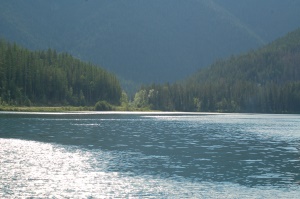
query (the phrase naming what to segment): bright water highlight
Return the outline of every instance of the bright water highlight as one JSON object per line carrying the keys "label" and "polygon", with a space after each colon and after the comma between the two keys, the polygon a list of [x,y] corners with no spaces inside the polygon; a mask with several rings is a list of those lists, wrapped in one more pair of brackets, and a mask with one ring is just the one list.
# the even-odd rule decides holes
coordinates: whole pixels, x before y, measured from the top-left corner
{"label": "bright water highlight", "polygon": [[0,198],[24,198],[28,197],[39,198],[144,198],[283,198],[299,198],[300,192],[300,115],[205,114],[165,114],[161,113],[125,114],[30,114],[1,113],[0,121]]}

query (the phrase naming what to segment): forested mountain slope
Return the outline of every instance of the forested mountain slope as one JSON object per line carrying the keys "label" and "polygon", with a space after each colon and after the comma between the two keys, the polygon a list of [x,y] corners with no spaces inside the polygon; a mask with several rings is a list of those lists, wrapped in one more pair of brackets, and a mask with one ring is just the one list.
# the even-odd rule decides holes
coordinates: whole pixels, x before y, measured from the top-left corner
{"label": "forested mountain slope", "polygon": [[241,1],[227,0],[143,0],[13,0],[0,0],[0,37],[16,42],[30,49],[45,49],[50,48],[55,49],[59,52],[67,52],[83,60],[98,64],[126,79],[142,82],[157,82],[174,81],[185,77],[201,67],[211,64],[216,58],[222,58],[258,47],[300,26],[300,1],[288,0],[266,0],[262,1],[254,0]]}
{"label": "forested mountain slope", "polygon": [[233,56],[226,60],[221,60],[206,68],[202,69],[181,83],[160,85],[154,85],[142,88],[136,95],[136,103],[140,106],[149,106],[154,109],[167,110],[194,111],[214,111],[237,112],[252,112],[275,113],[300,113],[300,29],[294,31],[264,47],[239,56]]}
{"label": "forested mountain slope", "polygon": [[116,77],[97,66],[92,64],[83,62],[66,53],[58,53],[54,50],[40,51],[30,51],[15,44],[9,43],[0,39],[0,105],[41,105],[45,106],[62,105],[85,106],[94,106],[97,101],[103,100],[113,104],[119,104],[121,95],[121,87]]}

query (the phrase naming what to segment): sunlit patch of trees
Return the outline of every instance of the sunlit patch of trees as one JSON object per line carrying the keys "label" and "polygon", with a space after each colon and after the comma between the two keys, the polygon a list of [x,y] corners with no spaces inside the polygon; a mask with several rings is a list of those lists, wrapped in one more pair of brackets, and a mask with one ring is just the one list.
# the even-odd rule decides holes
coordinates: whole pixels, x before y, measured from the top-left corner
{"label": "sunlit patch of trees", "polygon": [[94,106],[99,101],[106,101],[112,104],[119,104],[122,93],[121,87],[117,78],[112,74],[90,63],[86,63],[79,60],[66,53],[58,53],[54,50],[49,49],[45,51],[30,51],[17,45],[1,40],[0,43],[0,105],[45,105],[49,106],[58,105],[87,106]]}
{"label": "sunlit patch of trees", "polygon": [[184,81],[179,83],[167,84],[155,84],[142,87],[136,94],[135,99],[136,106],[143,106],[158,110],[179,111],[209,111],[232,112],[250,112],[273,113],[300,113],[300,28],[284,37],[256,51],[253,51],[241,56],[233,56],[227,60],[219,61],[208,67],[201,70]]}

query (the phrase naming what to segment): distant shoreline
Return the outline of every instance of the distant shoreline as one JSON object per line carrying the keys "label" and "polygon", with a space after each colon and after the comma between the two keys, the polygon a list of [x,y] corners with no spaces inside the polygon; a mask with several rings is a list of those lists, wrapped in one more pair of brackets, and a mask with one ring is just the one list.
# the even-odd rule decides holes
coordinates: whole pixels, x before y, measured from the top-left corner
{"label": "distant shoreline", "polygon": [[94,107],[82,107],[64,106],[47,107],[45,106],[36,106],[28,107],[24,106],[17,107],[19,106],[0,106],[0,111],[15,112],[61,112],[80,111],[94,111]]}
{"label": "distant shoreline", "polygon": [[77,106],[79,107],[73,106],[32,106],[28,107],[24,106],[0,106],[0,113],[3,112],[18,112],[23,113],[21,112],[31,113],[29,112],[36,113],[77,113],[75,112],[82,113],[106,113],[110,112],[112,113],[116,113],[118,112],[123,113],[128,112],[126,113],[134,112],[132,113],[143,112],[161,112],[163,111],[156,110],[152,110],[140,108],[128,108],[130,109],[120,106],[113,106],[112,110],[110,111],[96,111],[94,106],[88,106],[90,107],[84,106]]}
{"label": "distant shoreline", "polygon": [[60,106],[54,107],[45,107],[41,106],[33,107],[24,107],[4,106],[0,106],[0,114],[148,114],[153,115],[157,114],[166,115],[174,115],[178,114],[195,115],[208,115],[225,114],[227,113],[211,112],[192,112],[170,111],[148,110],[141,109],[127,110],[123,110],[123,108],[121,107],[115,107],[115,110],[109,111],[95,111],[94,107],[73,107],[69,106],[63,107],[65,106],[58,107]]}
{"label": "distant shoreline", "polygon": [[17,113],[32,114],[151,114],[174,115],[178,114],[195,115],[209,115],[232,114],[276,114],[274,115],[283,114],[298,114],[300,113],[286,113],[288,112],[280,113],[263,113],[231,112],[193,112],[171,111],[150,110],[148,109],[126,109],[123,107],[115,107],[110,111],[96,111],[94,107],[86,107],[64,106],[37,106],[25,107],[19,106],[21,107],[15,106],[0,106],[0,114],[10,113],[11,114],[19,114]]}

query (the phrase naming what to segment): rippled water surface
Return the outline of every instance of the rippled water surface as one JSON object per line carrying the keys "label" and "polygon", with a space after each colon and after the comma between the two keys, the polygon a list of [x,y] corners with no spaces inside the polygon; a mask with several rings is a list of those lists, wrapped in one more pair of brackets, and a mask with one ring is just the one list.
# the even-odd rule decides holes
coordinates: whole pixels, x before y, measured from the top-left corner
{"label": "rippled water surface", "polygon": [[70,114],[22,114],[1,112],[0,117],[0,198],[120,198],[266,198],[300,198],[300,115],[224,114],[169,114],[165,113],[119,114],[115,113],[99,114],[76,113]]}

